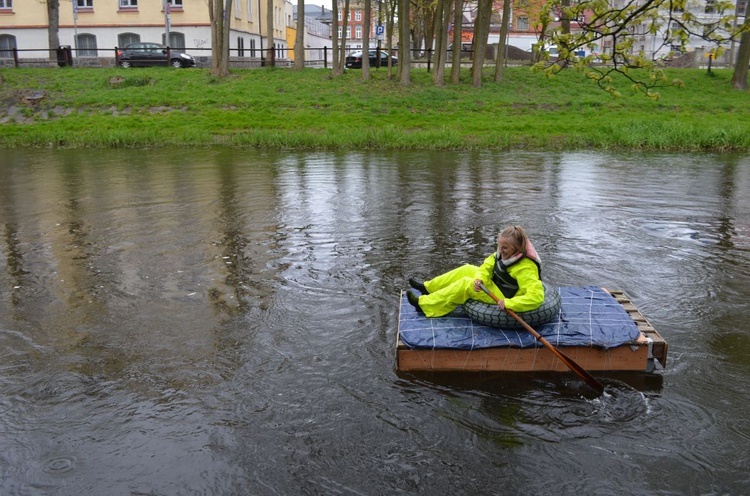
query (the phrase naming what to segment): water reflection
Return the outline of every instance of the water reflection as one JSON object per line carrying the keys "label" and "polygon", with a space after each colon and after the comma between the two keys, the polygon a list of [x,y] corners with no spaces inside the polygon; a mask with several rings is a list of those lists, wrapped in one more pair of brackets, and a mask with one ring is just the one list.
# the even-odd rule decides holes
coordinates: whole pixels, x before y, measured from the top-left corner
{"label": "water reflection", "polygon": [[[747,298],[750,286],[750,159],[746,156],[395,152],[379,153],[288,153],[217,149],[124,151],[6,150],[0,168],[0,330],[0,430],[5,450],[0,493],[33,493],[40,488],[81,492],[240,494],[351,493],[480,493],[501,477],[508,492],[551,492],[544,480],[562,480],[569,491],[642,494],[662,491],[739,493],[746,485],[746,391],[750,384]],[[429,276],[464,262],[478,262],[492,251],[496,232],[506,224],[524,224],[544,257],[544,277],[554,285],[594,284],[625,291],[670,343],[670,367],[662,376],[602,376],[609,396],[595,400],[574,375],[397,375],[393,351],[398,293],[409,275]]]}

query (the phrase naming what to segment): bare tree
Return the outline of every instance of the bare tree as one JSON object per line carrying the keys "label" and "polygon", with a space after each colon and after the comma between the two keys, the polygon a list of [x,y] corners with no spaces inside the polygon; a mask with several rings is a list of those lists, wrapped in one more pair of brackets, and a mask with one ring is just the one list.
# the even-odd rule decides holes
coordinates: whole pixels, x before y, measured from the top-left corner
{"label": "bare tree", "polygon": [[477,16],[475,20],[474,37],[474,45],[472,74],[473,78],[473,86],[477,88],[481,87],[482,81],[482,74],[487,46],[492,9],[492,0],[479,0],[478,5]]}
{"label": "bare tree", "polygon": [[737,59],[735,65],[731,83],[734,88],[741,90],[747,90],[748,86],[748,68],[750,65],[750,19],[747,18],[750,13],[750,2],[746,2],[745,13],[745,19],[743,25],[740,29],[741,33],[740,42]]}
{"label": "bare tree", "polygon": [[304,32],[305,28],[305,9],[304,0],[298,0],[297,9],[297,15],[296,34],[294,48],[294,70],[302,70],[305,66]]}
{"label": "bare tree", "polygon": [[50,59],[56,58],[56,50],[59,45],[59,0],[46,0],[46,4],[48,16],[48,44],[50,52],[49,53]]}
{"label": "bare tree", "polygon": [[460,65],[463,45],[462,41],[463,19],[463,0],[455,0],[453,27],[454,33],[453,32],[452,48],[453,46],[452,55],[451,84],[460,84]]}
{"label": "bare tree", "polygon": [[410,30],[410,0],[399,0],[398,22],[399,28],[399,36],[398,71],[400,83],[405,86],[411,85],[410,70],[410,62],[411,58],[410,49],[411,45]]}
{"label": "bare tree", "polygon": [[[571,8],[570,10],[571,0],[561,0],[562,7],[560,10],[560,26],[559,31],[562,37],[569,37],[571,32]],[[568,67],[569,59],[561,57],[557,62],[562,69]]]}
{"label": "bare tree", "polygon": [[362,73],[363,80],[370,80],[369,48],[369,38],[371,22],[371,0],[365,0],[364,5],[364,10],[363,43]]}
{"label": "bare tree", "polygon": [[268,56],[267,58],[271,60],[271,63],[266,65],[271,67],[275,66],[275,53],[274,30],[273,22],[274,20],[274,0],[267,0],[266,25],[267,32],[268,50]]}
{"label": "bare tree", "polygon": [[393,36],[394,28],[396,25],[395,15],[398,3],[399,0],[385,0],[384,3],[386,7],[386,29],[387,33],[386,40],[386,49],[389,56],[388,59],[388,75],[389,79],[393,77],[393,67],[391,55],[393,51]]}
{"label": "bare tree", "polygon": [[437,14],[438,5],[440,0],[412,0],[410,29],[412,44],[412,50],[418,54],[422,47],[429,49],[433,47],[433,40],[435,40],[438,24],[443,20]]}
{"label": "bare tree", "polygon": [[332,31],[331,35],[332,43],[332,76],[338,76],[343,74],[343,67],[340,63],[339,55],[338,22],[338,0],[334,0],[332,3]]}
{"label": "bare tree", "polygon": [[229,73],[228,60],[229,62],[229,39],[231,16],[232,0],[208,0],[209,12],[209,16],[211,24],[212,51],[211,68],[211,75],[215,77],[226,77]]}
{"label": "bare tree", "polygon": [[342,16],[343,21],[342,30],[342,35],[340,40],[340,44],[341,48],[339,55],[340,59],[339,62],[342,72],[345,66],[346,50],[346,43],[347,39],[346,34],[348,25],[348,21],[350,13],[350,0],[345,0],[344,5],[344,10]]}
{"label": "bare tree", "polygon": [[433,82],[439,86],[444,86],[445,67],[447,56],[448,33],[447,29],[450,22],[452,0],[438,0],[435,15],[435,23],[436,27],[435,32],[435,64],[433,74]]}
{"label": "bare tree", "polygon": [[510,9],[512,0],[504,0],[503,4],[502,21],[501,27],[499,35],[498,52],[496,56],[495,74],[494,77],[495,82],[500,82],[503,78],[503,73],[506,60],[507,37],[509,29],[510,13]]}

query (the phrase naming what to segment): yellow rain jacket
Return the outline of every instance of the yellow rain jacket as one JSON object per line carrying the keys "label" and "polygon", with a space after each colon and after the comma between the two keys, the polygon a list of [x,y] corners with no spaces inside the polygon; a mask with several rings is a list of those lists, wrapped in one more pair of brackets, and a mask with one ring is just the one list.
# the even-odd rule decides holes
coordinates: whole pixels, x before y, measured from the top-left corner
{"label": "yellow rain jacket", "polygon": [[517,281],[519,288],[516,294],[511,298],[505,298],[502,292],[492,281],[492,274],[495,263],[496,253],[492,253],[479,267],[469,264],[461,266],[424,283],[429,295],[423,295],[419,297],[419,305],[427,317],[439,317],[447,314],[470,298],[490,304],[496,304],[490,297],[483,292],[474,290],[474,279],[480,279],[493,294],[504,300],[507,308],[516,312],[526,312],[537,308],[544,302],[544,289],[539,276],[539,268],[533,260],[527,257],[521,259],[507,268],[507,273]]}

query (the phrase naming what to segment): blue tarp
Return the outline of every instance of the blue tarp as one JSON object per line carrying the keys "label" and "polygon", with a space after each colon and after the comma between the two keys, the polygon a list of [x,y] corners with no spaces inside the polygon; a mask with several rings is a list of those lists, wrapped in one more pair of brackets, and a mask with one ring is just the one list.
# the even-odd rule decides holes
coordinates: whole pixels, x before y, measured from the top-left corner
{"label": "blue tarp", "polygon": [[[561,309],[556,319],[549,323],[534,329],[554,346],[591,346],[611,348],[635,341],[640,335],[636,324],[621,305],[606,291],[597,286],[581,287],[559,287],[562,303]],[[400,338],[410,348],[421,348],[477,349],[495,347],[526,347],[543,346],[527,331],[506,330],[477,324],[468,317],[460,306],[449,315],[438,318],[428,318],[418,313],[408,302],[404,293],[401,299],[399,326]]]}

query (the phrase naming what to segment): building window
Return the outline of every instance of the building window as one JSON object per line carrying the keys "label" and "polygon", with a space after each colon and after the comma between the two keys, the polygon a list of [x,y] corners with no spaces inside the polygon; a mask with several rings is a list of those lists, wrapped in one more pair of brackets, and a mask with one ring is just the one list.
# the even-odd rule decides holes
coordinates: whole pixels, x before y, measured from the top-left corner
{"label": "building window", "polygon": [[351,26],[347,26],[346,31],[346,37],[347,39],[351,39]]}
{"label": "building window", "polygon": [[252,20],[252,1],[254,0],[247,0],[247,20],[250,21]]}
{"label": "building window", "polygon": [[362,39],[363,30],[361,25],[357,25],[355,28],[355,39]]}
{"label": "building window", "polygon": [[237,48],[238,46],[237,55],[239,57],[245,57],[244,38],[240,36],[237,39]]}
{"label": "building window", "polygon": [[0,0],[0,10],[12,11],[12,0]]}
{"label": "building window", "polygon": [[119,8],[122,9],[137,9],[138,4],[138,0],[119,0]]}
{"label": "building window", "polygon": [[122,33],[118,35],[118,47],[125,47],[131,44],[140,42],[140,35],[135,33]]}
{"label": "building window", "polygon": [[93,9],[93,0],[76,0],[76,6],[78,10],[89,10]]}
{"label": "building window", "polygon": [[529,29],[529,21],[528,17],[518,17],[517,20],[517,30],[520,31],[528,31]]}
{"label": "building window", "polygon": [[183,0],[169,0],[170,7],[178,9],[178,10],[183,8]]}
{"label": "building window", "polygon": [[715,1],[713,0],[706,0],[705,8],[704,12],[708,14],[714,13],[715,11]]}
{"label": "building window", "polygon": [[240,0],[234,0],[233,6],[234,14],[235,18],[239,19],[242,17],[241,6]]}
{"label": "building window", "polygon": [[79,34],[77,37],[77,56],[82,57],[97,57],[98,54],[96,36],[91,34]]}
{"label": "building window", "polygon": [[252,57],[256,57],[256,41],[255,39],[251,39],[250,42],[250,56]]}
{"label": "building window", "polygon": [[163,32],[162,35],[162,44],[165,44],[173,51],[178,52],[185,52],[185,38],[183,33],[178,32],[174,31],[169,31],[169,42],[165,43],[165,37]]}
{"label": "building window", "polygon": [[17,48],[16,42],[16,38],[12,35],[2,34],[0,37],[0,58],[13,58],[13,50]]}
{"label": "building window", "polygon": [[337,12],[338,20],[339,21],[343,20],[342,19],[342,12],[340,11]]}
{"label": "building window", "polygon": [[362,12],[361,10],[357,10],[356,12],[355,10],[355,20],[357,21],[361,21],[362,19]]}

